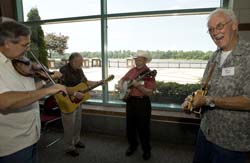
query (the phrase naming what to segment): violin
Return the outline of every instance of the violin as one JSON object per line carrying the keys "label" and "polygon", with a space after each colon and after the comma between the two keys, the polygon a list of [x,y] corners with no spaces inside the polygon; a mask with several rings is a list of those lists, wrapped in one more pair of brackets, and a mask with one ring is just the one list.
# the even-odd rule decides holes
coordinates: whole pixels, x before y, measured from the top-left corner
{"label": "violin", "polygon": [[[38,64],[30,61],[30,59],[24,56],[21,57],[17,59],[13,59],[12,62],[13,66],[18,73],[24,76],[29,77],[38,77],[44,79],[48,79],[47,73],[51,75],[55,73],[51,72],[47,69],[43,69],[41,64]],[[45,72],[46,70],[46,74]]]}
{"label": "violin", "polygon": [[[50,74],[52,73],[54,74],[53,72],[49,72],[47,68],[42,64],[40,62],[37,58],[32,51],[29,51],[30,53],[37,63],[37,64],[30,61],[27,57],[23,56],[17,59],[13,59],[12,62],[13,65],[17,72],[24,76],[29,76],[27,77],[34,76],[36,74],[40,74],[40,77],[44,77],[50,81],[54,86],[56,83],[52,78]],[[66,96],[68,95],[64,92],[62,91],[58,92],[60,93],[64,96]]]}
{"label": "violin", "polygon": [[[17,59],[13,59],[12,62],[13,66],[17,72],[24,76],[29,77],[33,77],[36,75],[40,75],[40,77],[48,79],[54,86],[56,83],[52,78],[50,74],[54,74],[53,72],[49,72],[47,68],[42,64],[40,62],[37,58],[32,51],[29,51],[30,53],[37,63],[34,63],[30,61],[27,57],[23,56]],[[58,92],[64,96],[68,96],[65,92],[61,91]]]}

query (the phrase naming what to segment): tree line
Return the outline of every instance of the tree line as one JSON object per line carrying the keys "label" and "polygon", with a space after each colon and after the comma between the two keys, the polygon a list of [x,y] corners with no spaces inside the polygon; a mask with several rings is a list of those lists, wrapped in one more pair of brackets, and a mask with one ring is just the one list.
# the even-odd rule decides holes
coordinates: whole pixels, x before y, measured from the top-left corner
{"label": "tree line", "polygon": [[[211,51],[204,52],[199,50],[189,51],[181,51],[183,50],[175,51],[170,51],[172,50],[166,51],[161,51],[157,50],[159,51],[148,51],[150,55],[151,55],[153,59],[173,59],[192,60],[208,60],[210,56],[213,52]],[[130,58],[135,53],[137,53],[135,51],[125,50],[120,50],[116,51],[108,51],[108,58],[117,59],[121,59]],[[97,52],[84,51],[79,53],[85,58],[101,58],[101,52]],[[70,53],[64,53],[63,55],[56,52],[55,52],[51,54],[52,58],[63,58],[67,59],[69,57]]]}
{"label": "tree line", "polygon": [[[197,50],[193,51],[181,51],[183,50],[176,51],[178,50],[173,51],[169,50],[170,51],[162,51],[158,50],[156,51],[148,51],[150,55],[151,55],[153,59],[175,59],[194,60],[208,60],[209,56],[214,52],[210,51],[205,52]],[[118,51],[109,51],[108,53],[108,57],[111,58],[119,59],[124,58],[128,58],[132,56],[136,52],[128,50],[120,50]],[[101,54],[100,52],[81,52],[82,56],[87,58],[91,58],[95,57],[100,58]]]}

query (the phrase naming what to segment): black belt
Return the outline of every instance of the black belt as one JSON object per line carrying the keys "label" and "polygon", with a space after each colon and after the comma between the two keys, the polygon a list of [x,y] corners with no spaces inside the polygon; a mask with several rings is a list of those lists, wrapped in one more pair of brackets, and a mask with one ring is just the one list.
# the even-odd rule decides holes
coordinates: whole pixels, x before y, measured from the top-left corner
{"label": "black belt", "polygon": [[129,96],[130,99],[144,99],[148,98],[148,96]]}

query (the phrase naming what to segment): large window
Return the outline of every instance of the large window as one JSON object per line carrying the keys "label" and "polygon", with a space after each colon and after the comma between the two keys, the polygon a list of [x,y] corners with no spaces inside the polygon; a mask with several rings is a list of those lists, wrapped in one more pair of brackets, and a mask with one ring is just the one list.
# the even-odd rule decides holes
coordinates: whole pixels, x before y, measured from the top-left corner
{"label": "large window", "polygon": [[[89,22],[78,22],[64,23],[56,24],[42,25],[42,27],[46,35],[51,33],[59,36],[64,35],[69,37],[66,52],[67,54],[62,55],[56,54],[52,54],[49,60],[51,62],[55,62],[55,66],[50,68],[55,70],[61,67],[65,63],[60,61],[59,57],[64,60],[67,60],[71,52],[83,52],[87,53],[90,52],[94,52],[99,55],[92,58],[84,57],[83,67],[85,75],[88,79],[93,81],[102,80],[101,59],[100,51],[101,47],[100,21],[91,21]],[[101,86],[92,90],[92,100],[98,98],[97,102],[103,100],[99,97],[102,97]]]}
{"label": "large window", "polygon": [[42,20],[49,19],[64,18],[81,16],[94,15],[100,15],[100,1],[98,0],[75,0],[71,1],[65,0],[23,0],[23,10],[24,18],[25,22],[27,19],[27,15],[31,8],[38,8],[39,12],[40,15]]}
{"label": "large window", "polygon": [[79,51],[77,52],[92,51],[96,51],[100,52],[101,48],[101,36],[100,31],[101,33],[100,26],[100,21],[92,21],[88,22],[78,22],[64,23],[56,24],[42,25],[42,28],[46,36],[49,33],[53,33],[59,35],[61,34],[69,37],[68,44],[68,49],[66,49],[66,52],[72,52]]}
{"label": "large window", "polygon": [[169,0],[125,0],[127,1],[121,0],[108,0],[108,13],[113,13],[132,12],[152,11],[163,10],[170,10],[185,9],[204,8],[210,8],[219,7],[220,5],[220,1],[218,0]]}
{"label": "large window", "polygon": [[141,49],[152,51],[163,50],[161,51],[176,50],[181,50],[186,51],[199,50],[206,51],[216,49],[210,37],[206,32],[206,21],[207,15],[198,15],[192,16],[188,16],[175,16],[153,17],[142,18],[124,19],[116,19],[108,21],[108,47],[109,51],[122,50],[130,50],[135,51]]}
{"label": "large window", "polygon": [[[97,87],[90,101],[97,101],[105,103],[120,104],[124,104],[119,98],[115,86],[120,78],[133,66],[133,61],[130,56],[138,50],[148,50],[154,58],[148,66],[158,71],[156,79],[161,85],[161,89],[164,90],[163,85],[168,83],[177,90],[177,84],[197,84],[201,78],[206,64],[206,60],[175,59],[176,57],[169,58],[163,57],[168,55],[199,54],[207,53],[215,50],[216,48],[207,32],[206,24],[208,13],[217,8],[222,4],[220,0],[203,0],[202,2],[198,0],[173,0],[169,1],[163,0],[152,0],[148,1],[142,0],[129,0],[125,1],[117,0],[78,0],[70,2],[66,0],[55,0],[51,1],[45,0],[24,0],[23,7],[24,21],[27,21],[27,15],[31,8],[37,8],[41,19],[40,23],[45,34],[52,33],[65,35],[69,37],[68,44],[68,48],[65,53],[61,58],[67,58],[71,52],[81,52],[86,62],[84,65],[84,71],[89,80],[100,80],[114,74],[116,78],[108,83],[107,91],[102,91],[103,87]],[[153,106],[177,109],[180,107],[180,99],[176,100],[179,94],[178,91],[172,99],[168,97],[160,90],[156,90],[157,97],[152,98]],[[37,20],[28,24],[38,24]],[[168,93],[173,90],[166,90]]]}

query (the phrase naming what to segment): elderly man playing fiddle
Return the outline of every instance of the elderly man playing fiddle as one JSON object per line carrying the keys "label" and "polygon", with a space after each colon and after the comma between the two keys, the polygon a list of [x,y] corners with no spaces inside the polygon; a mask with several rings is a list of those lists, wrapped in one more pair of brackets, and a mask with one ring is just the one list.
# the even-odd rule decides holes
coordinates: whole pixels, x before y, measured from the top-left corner
{"label": "elderly man playing fiddle", "polygon": [[188,110],[191,104],[193,108],[202,108],[203,112],[200,127],[197,138],[196,148],[193,163],[245,163],[245,152],[250,150],[250,85],[250,71],[249,67],[250,63],[250,43],[241,39],[238,33],[238,21],[233,11],[226,9],[217,9],[209,15],[207,26],[208,26],[208,32],[218,48],[209,59],[203,78],[202,83],[207,79],[211,67],[215,66],[207,87],[207,93],[205,96],[200,94],[196,95],[192,98],[188,97],[182,105],[183,110]]}
{"label": "elderly man playing fiddle", "polygon": [[15,69],[11,60],[18,59],[26,53],[29,49],[31,32],[29,28],[21,24],[14,21],[8,21],[0,24],[0,131],[1,129],[0,138],[0,163],[12,163],[16,162],[21,163],[38,163],[37,152],[37,145],[40,135],[40,117],[38,100],[48,95],[52,95],[61,91],[66,92],[65,86],[57,84],[46,88],[40,88],[45,84],[42,82],[34,83],[34,77],[29,77],[19,74]]}

